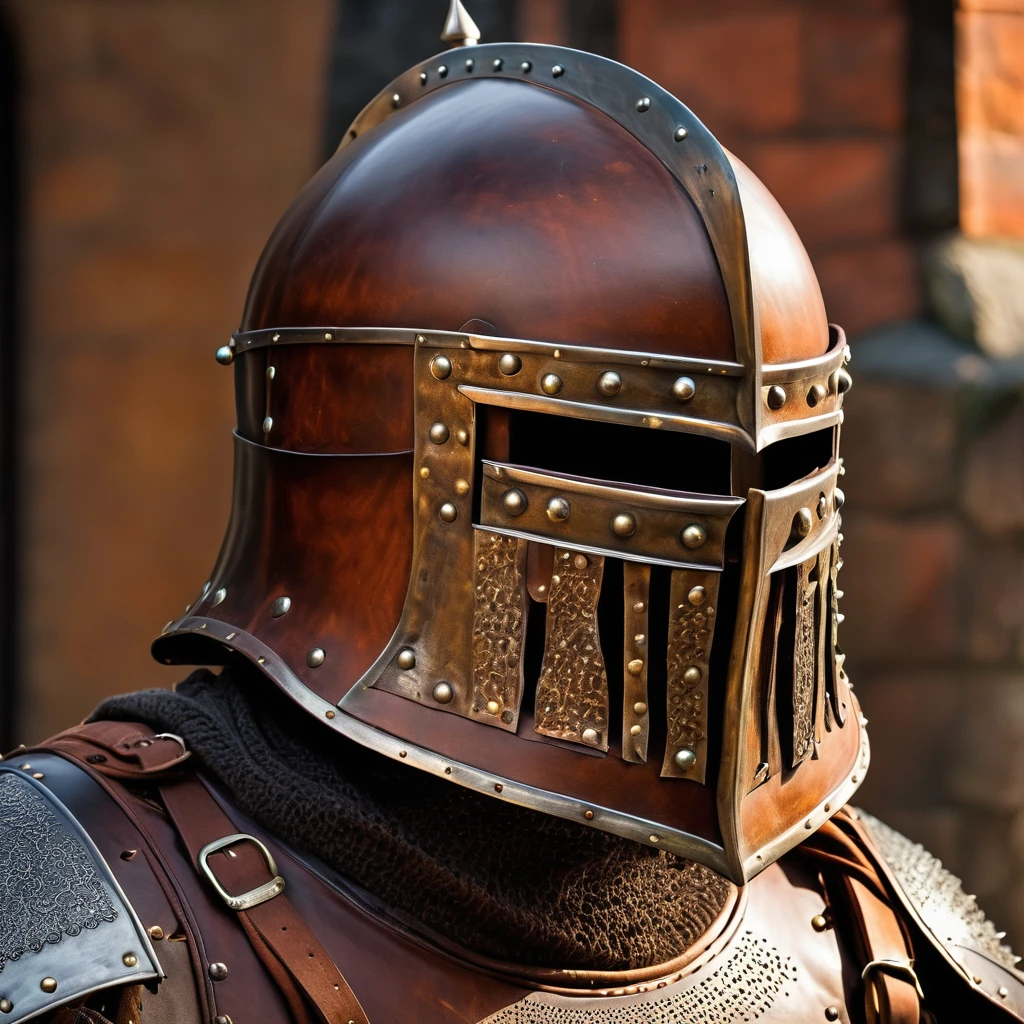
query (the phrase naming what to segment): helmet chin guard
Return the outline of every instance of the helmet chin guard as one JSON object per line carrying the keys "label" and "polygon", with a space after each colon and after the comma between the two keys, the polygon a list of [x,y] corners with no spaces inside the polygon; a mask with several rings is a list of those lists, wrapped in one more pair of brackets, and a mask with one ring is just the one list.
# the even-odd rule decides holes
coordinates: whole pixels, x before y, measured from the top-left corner
{"label": "helmet chin guard", "polygon": [[756,178],[674,97],[622,64],[563,48],[519,43],[464,46],[413,67],[372,101],[275,231],[255,275],[242,327],[217,359],[234,365],[238,403],[234,505],[222,552],[198,600],[154,642],[154,656],[168,663],[222,663],[226,649],[244,657],[323,722],[353,741],[469,788],[694,858],[741,884],[799,842],[851,797],[867,769],[868,743],[837,640],[842,497],[838,440],[849,355],[841,329],[828,327],[816,278],[788,220]]}

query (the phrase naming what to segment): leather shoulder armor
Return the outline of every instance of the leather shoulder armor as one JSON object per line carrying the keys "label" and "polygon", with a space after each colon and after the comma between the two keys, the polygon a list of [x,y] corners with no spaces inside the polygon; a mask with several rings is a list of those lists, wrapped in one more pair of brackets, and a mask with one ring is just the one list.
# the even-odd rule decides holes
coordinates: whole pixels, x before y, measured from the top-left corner
{"label": "leather shoulder armor", "polygon": [[974,896],[965,893],[960,880],[942,866],[941,862],[924,848],[864,811],[858,811],[859,819],[872,839],[904,908],[921,930],[925,938],[983,994],[1024,1019],[1024,976],[1015,968],[1019,958],[1001,941],[1003,936],[978,905]]}
{"label": "leather shoulder armor", "polygon": [[0,764],[0,1012],[5,1022],[23,1021],[102,989],[161,978],[162,970],[139,920],[96,846],[68,809],[37,779],[15,766]]}

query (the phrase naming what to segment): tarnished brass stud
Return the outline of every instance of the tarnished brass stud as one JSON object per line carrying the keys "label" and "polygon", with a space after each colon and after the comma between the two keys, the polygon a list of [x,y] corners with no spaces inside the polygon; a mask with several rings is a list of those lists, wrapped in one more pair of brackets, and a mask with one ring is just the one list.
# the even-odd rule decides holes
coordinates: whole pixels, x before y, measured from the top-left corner
{"label": "tarnished brass stud", "polygon": [[828,504],[825,496],[823,493],[819,498],[816,508],[817,518],[823,521],[827,513]]}
{"label": "tarnished brass stud", "polygon": [[707,538],[706,530],[700,524],[691,524],[684,528],[680,535],[681,542],[688,548],[693,549],[701,547],[705,542]]}
{"label": "tarnished brass stud", "polygon": [[396,663],[398,667],[404,670],[410,670],[416,666],[416,657],[414,651],[410,648],[403,648],[398,654],[396,658]]}
{"label": "tarnished brass stud", "polygon": [[633,606],[633,611],[638,614],[644,613],[646,607],[644,601],[636,601]]}
{"label": "tarnished brass stud", "polygon": [[766,401],[769,408],[776,411],[782,408],[785,404],[787,400],[787,394],[784,388],[778,385],[774,385],[768,388],[766,396]]}
{"label": "tarnished brass stud", "polygon": [[316,647],[307,652],[306,661],[308,667],[313,668],[321,666],[324,662],[326,657],[325,652],[322,648]]}
{"label": "tarnished brass stud", "polygon": [[271,613],[272,617],[277,618],[281,617],[287,613],[290,609],[292,604],[290,597],[286,596],[282,596],[275,599],[271,606]]}
{"label": "tarnished brass stud", "polygon": [[1009,991],[1006,986],[1000,986],[997,991],[998,996],[1004,999],[1008,997]]}
{"label": "tarnished brass stud", "polygon": [[430,469],[426,466],[422,466],[419,471],[420,479],[428,479],[430,476]]}
{"label": "tarnished brass stud", "polygon": [[224,980],[228,974],[228,968],[223,962],[214,962],[209,965],[208,972],[209,977],[215,982]]}
{"label": "tarnished brass stud", "polygon": [[582,736],[583,742],[592,745],[596,745],[599,741],[599,735],[596,729],[592,728],[588,728],[583,731]]}
{"label": "tarnished brass stud", "polygon": [[147,932],[150,938],[155,941],[163,940],[164,936],[164,932],[161,926],[155,925],[148,928]]}
{"label": "tarnished brass stud", "polygon": [[687,402],[691,400],[695,393],[695,383],[692,378],[685,376],[680,376],[673,384],[672,391],[677,400],[681,402]]}
{"label": "tarnished brass stud", "polygon": [[588,568],[589,562],[586,555],[579,553],[573,557],[573,565],[577,571],[582,571]]}
{"label": "tarnished brass stud", "polygon": [[691,685],[695,685],[700,682],[702,676],[702,672],[700,668],[696,666],[690,666],[683,672],[683,679],[686,684]]}
{"label": "tarnished brass stud", "polygon": [[138,962],[137,956],[132,952],[127,952],[122,957],[122,961],[125,966],[130,967],[135,967]]}
{"label": "tarnished brass stud", "polygon": [[673,758],[674,762],[679,769],[683,771],[689,771],[695,766],[697,759],[696,753],[691,748],[683,747],[676,752]]}
{"label": "tarnished brass stud", "polygon": [[549,395],[556,395],[562,390],[563,382],[559,376],[550,372],[542,377],[541,386],[543,391]]}
{"label": "tarnished brass stud", "polygon": [[651,102],[648,97],[644,97],[636,102],[636,110],[641,113],[646,112],[651,107]]}
{"label": "tarnished brass stud", "polygon": [[416,340],[417,344],[425,344],[426,340],[425,335],[421,334],[416,334]]}
{"label": "tarnished brass stud", "polygon": [[441,681],[436,684],[432,692],[432,696],[435,701],[440,704],[448,704],[454,699],[454,690],[450,683],[446,681]]}
{"label": "tarnished brass stud", "polygon": [[40,987],[43,992],[51,994],[57,990],[57,981],[51,977],[44,977],[40,983]]}
{"label": "tarnished brass stud", "polygon": [[642,702],[636,702],[633,706],[633,710],[635,714],[640,715],[645,715],[648,709],[646,703]]}
{"label": "tarnished brass stud", "polygon": [[684,141],[688,136],[688,130],[684,127],[680,126],[675,130],[673,137],[676,142]]}
{"label": "tarnished brass stud", "polygon": [[273,418],[270,416],[266,416],[263,421],[262,426],[262,430],[265,435],[270,433],[272,429],[273,425]]}
{"label": "tarnished brass stud", "polygon": [[491,700],[487,702],[486,707],[487,713],[493,716],[497,716],[500,712],[501,706],[499,702],[495,700]]}
{"label": "tarnished brass stud", "polygon": [[622,380],[620,375],[614,371],[606,371],[600,375],[597,381],[597,389],[600,394],[607,397],[612,397],[616,395],[620,392],[622,385]]}
{"label": "tarnished brass stud", "polygon": [[455,505],[450,502],[446,502],[440,507],[439,514],[439,518],[444,522],[449,524],[455,521],[458,515],[458,511]]}
{"label": "tarnished brass stud", "polygon": [[444,423],[436,422],[429,429],[429,437],[432,443],[439,445],[444,444],[448,439],[450,435],[449,428]]}
{"label": "tarnished brass stud", "polygon": [[704,587],[699,585],[692,588],[688,594],[688,600],[691,605],[698,606],[703,604],[706,598],[706,591]]}
{"label": "tarnished brass stud", "polygon": [[525,494],[520,490],[516,488],[512,488],[505,493],[502,499],[502,503],[505,510],[510,516],[517,516],[523,513],[526,509],[528,505],[528,500]]}
{"label": "tarnished brass stud", "polygon": [[826,398],[827,394],[826,388],[821,383],[815,383],[808,391],[806,398],[807,406],[815,407]]}
{"label": "tarnished brass stud", "polygon": [[591,810],[587,810],[584,814],[585,820],[592,820],[594,817],[594,812]]}
{"label": "tarnished brass stud", "polygon": [[812,514],[808,508],[801,508],[794,516],[792,529],[794,534],[802,538],[806,538],[810,534],[813,527]]}
{"label": "tarnished brass stud", "polygon": [[13,1003],[8,999],[0,999],[0,1012],[7,1014],[12,1012],[14,1007]]}
{"label": "tarnished brass stud", "polygon": [[836,374],[836,391],[840,394],[845,394],[852,386],[852,378],[848,371],[840,367]]}
{"label": "tarnished brass stud", "polygon": [[223,587],[216,589],[211,603],[211,607],[215,607],[224,601],[227,595],[227,589]]}
{"label": "tarnished brass stud", "polygon": [[552,76],[556,78],[560,77],[564,74],[565,70],[563,66],[559,64],[555,64],[552,68]]}
{"label": "tarnished brass stud", "polygon": [[462,478],[456,480],[455,487],[456,494],[464,497],[470,492],[470,483]]}
{"label": "tarnished brass stud", "polygon": [[276,375],[276,368],[272,365],[267,367],[265,375],[267,379],[272,381]]}
{"label": "tarnished brass stud", "polygon": [[433,376],[439,380],[444,380],[448,378],[452,371],[452,364],[450,359],[444,355],[437,355],[430,361],[430,369]]}
{"label": "tarnished brass stud", "polygon": [[827,920],[823,914],[817,914],[812,917],[811,922],[812,928],[817,932],[822,932],[826,930],[827,926]]}
{"label": "tarnished brass stud", "polygon": [[644,663],[642,659],[633,659],[626,665],[629,673],[636,676],[641,674],[644,667]]}
{"label": "tarnished brass stud", "polygon": [[234,356],[234,350],[229,346],[225,345],[217,349],[215,356],[216,360],[219,364],[227,366],[233,362]]}
{"label": "tarnished brass stud", "polygon": [[468,433],[465,429],[461,428],[456,431],[456,440],[460,445],[465,446],[468,444],[469,437]]}
{"label": "tarnished brass stud", "polygon": [[612,521],[612,529],[615,534],[620,537],[628,537],[633,535],[636,530],[636,524],[635,517],[629,513],[620,513],[615,516]]}
{"label": "tarnished brass stud", "polygon": [[637,736],[641,735],[642,731],[642,726],[635,724],[630,729],[630,734],[633,736]]}
{"label": "tarnished brass stud", "polygon": [[510,353],[505,353],[500,357],[498,365],[501,373],[506,376],[511,376],[516,374],[520,371],[522,364],[521,358],[517,355]]}
{"label": "tarnished brass stud", "polygon": [[549,500],[546,510],[547,515],[550,520],[554,522],[563,522],[569,518],[571,510],[570,502],[566,499],[561,497],[556,497]]}

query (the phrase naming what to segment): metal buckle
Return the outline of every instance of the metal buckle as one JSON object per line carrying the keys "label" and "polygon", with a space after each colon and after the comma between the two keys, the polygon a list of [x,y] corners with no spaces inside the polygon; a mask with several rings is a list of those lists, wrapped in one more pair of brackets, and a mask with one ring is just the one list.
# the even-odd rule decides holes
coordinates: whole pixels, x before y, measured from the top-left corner
{"label": "metal buckle", "polygon": [[[238,911],[250,909],[271,899],[283,892],[286,882],[278,873],[277,865],[270,851],[260,840],[249,834],[233,834],[207,844],[199,851],[198,858],[199,867],[229,908]],[[240,842],[250,842],[258,848],[272,877],[269,881],[250,891],[234,897],[222,887],[209,865],[208,860],[210,855],[234,845]]]}
{"label": "metal buckle", "polygon": [[876,970],[894,975],[908,980],[913,984],[920,999],[924,1000],[925,996],[914,968],[915,960],[903,960],[891,958],[871,961],[865,966],[862,972],[862,979],[866,982],[870,980],[869,975],[872,971]]}
{"label": "metal buckle", "polygon": [[181,756],[184,757],[188,752],[187,746],[184,740],[178,735],[170,733],[155,734],[154,739],[166,739],[174,741],[178,743],[181,749]]}

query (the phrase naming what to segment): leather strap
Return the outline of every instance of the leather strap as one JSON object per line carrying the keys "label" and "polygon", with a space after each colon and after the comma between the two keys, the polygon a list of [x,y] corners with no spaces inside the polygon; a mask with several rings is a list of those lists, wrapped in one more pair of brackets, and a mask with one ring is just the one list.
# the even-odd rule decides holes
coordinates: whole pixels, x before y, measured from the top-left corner
{"label": "leather strap", "polygon": [[[48,741],[46,746],[83,761],[102,774],[116,779],[156,782],[170,818],[200,874],[199,853],[207,844],[238,834],[238,830],[200,779],[181,768],[191,755],[180,738],[169,734],[154,734],[150,728],[136,723],[96,722],[71,728]],[[340,970],[283,891],[256,905],[235,911],[252,946],[285,997],[297,1024],[369,1024],[368,1019]],[[223,851],[211,854],[207,861],[221,887],[233,896],[263,887],[270,878],[262,851],[252,842],[240,841]]]}

